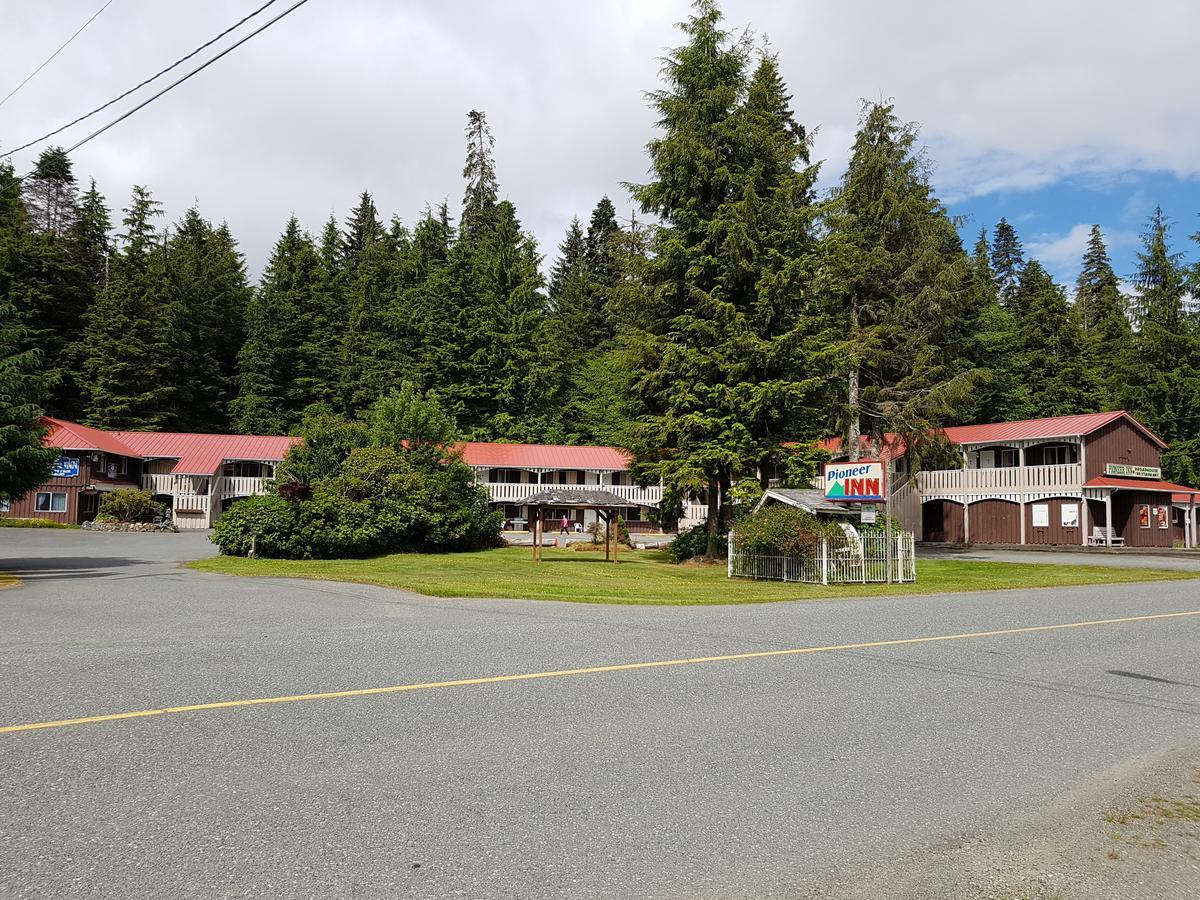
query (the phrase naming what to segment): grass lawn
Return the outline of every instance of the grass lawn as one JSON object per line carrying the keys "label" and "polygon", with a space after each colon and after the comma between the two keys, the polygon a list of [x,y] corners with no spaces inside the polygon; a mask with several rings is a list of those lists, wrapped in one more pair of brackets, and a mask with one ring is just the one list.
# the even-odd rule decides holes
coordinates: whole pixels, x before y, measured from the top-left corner
{"label": "grass lawn", "polygon": [[1095,584],[1141,582],[1195,578],[1195,574],[1170,570],[950,560],[918,560],[918,584],[823,586],[726,578],[726,566],[671,565],[661,552],[629,551],[617,565],[607,564],[594,553],[546,548],[544,562],[533,562],[530,548],[506,548],[488,551],[443,555],[399,554],[363,560],[296,561],[218,557],[192,562],[188,566],[204,571],[237,575],[310,578],[375,584],[443,597],[517,598],[629,604],[691,604],[742,603]]}

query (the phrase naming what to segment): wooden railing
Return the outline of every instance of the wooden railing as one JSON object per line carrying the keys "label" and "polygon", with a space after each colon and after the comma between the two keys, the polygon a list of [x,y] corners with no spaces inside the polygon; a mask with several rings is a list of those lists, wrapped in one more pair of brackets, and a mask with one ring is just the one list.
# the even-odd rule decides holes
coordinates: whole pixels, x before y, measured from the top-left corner
{"label": "wooden railing", "polygon": [[1044,492],[1056,490],[1080,491],[1083,481],[1083,467],[1079,464],[925,471],[917,474],[921,495],[951,496],[996,493]]}
{"label": "wooden railing", "polygon": [[267,486],[271,480],[259,477],[223,477],[218,488],[219,493],[222,498],[237,497],[247,497],[265,493]]}
{"label": "wooden railing", "polygon": [[491,502],[520,503],[529,497],[546,490],[601,490],[612,493],[633,505],[656,506],[662,501],[663,491],[662,486],[652,486],[644,488],[634,485],[599,485],[595,484],[573,485],[525,483],[480,482],[488,491]]}

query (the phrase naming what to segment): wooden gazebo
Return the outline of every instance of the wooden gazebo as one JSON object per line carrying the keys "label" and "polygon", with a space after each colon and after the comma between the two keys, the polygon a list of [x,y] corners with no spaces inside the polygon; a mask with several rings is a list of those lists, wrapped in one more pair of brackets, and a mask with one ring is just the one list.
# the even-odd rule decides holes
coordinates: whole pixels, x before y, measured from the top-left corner
{"label": "wooden gazebo", "polygon": [[524,503],[530,507],[533,520],[533,558],[540,561],[543,557],[544,524],[542,512],[545,507],[596,510],[605,525],[605,561],[618,562],[619,535],[613,533],[618,518],[617,509],[628,504],[621,497],[607,490],[567,487],[546,489],[527,498]]}

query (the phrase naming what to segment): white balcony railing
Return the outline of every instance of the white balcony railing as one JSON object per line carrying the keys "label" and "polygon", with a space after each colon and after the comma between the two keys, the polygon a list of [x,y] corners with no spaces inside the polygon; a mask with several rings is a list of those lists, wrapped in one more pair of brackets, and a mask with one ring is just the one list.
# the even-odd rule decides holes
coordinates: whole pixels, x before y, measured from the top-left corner
{"label": "white balcony railing", "polygon": [[652,486],[644,488],[634,485],[599,485],[595,484],[571,485],[520,483],[480,482],[487,489],[492,502],[503,503],[520,503],[529,497],[546,490],[603,490],[614,494],[633,505],[646,506],[657,506],[662,500],[663,490],[661,486]]}
{"label": "white balcony railing", "polygon": [[218,490],[222,498],[255,496],[266,492],[266,488],[271,479],[267,479],[259,477],[223,477],[220,482]]}
{"label": "white balcony railing", "polygon": [[921,494],[942,496],[1019,493],[1026,492],[1041,493],[1057,490],[1079,491],[1083,486],[1083,467],[1079,464],[1060,465],[923,471],[917,476]]}

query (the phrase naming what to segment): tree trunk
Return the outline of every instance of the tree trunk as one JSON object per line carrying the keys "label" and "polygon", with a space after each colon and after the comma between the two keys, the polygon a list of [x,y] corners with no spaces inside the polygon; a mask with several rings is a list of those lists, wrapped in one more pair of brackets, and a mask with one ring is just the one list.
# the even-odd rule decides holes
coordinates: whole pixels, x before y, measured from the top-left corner
{"label": "tree trunk", "polygon": [[731,526],[731,510],[728,500],[732,480],[730,468],[723,465],[719,470],[718,477],[719,503],[719,524],[718,531],[719,535],[727,535]]}
{"label": "tree trunk", "polygon": [[718,518],[720,514],[720,500],[718,494],[718,481],[716,477],[710,477],[708,483],[707,497],[708,507],[706,524],[707,528],[707,537],[706,558],[715,559],[718,555]]}
{"label": "tree trunk", "polygon": [[849,460],[853,462],[859,460],[861,453],[861,424],[859,372],[857,360],[852,360],[848,378],[848,431],[847,435]]}

